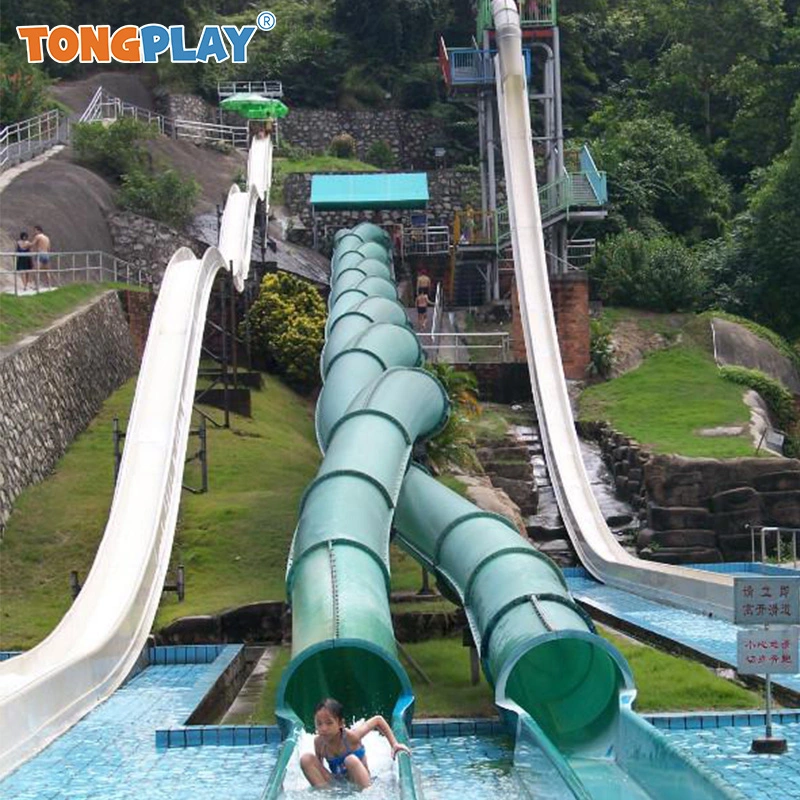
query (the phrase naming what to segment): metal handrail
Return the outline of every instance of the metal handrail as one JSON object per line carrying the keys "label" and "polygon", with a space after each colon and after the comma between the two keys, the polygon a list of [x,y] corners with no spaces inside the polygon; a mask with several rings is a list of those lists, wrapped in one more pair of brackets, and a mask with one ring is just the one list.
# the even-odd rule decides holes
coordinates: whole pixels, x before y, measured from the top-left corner
{"label": "metal handrail", "polygon": [[756,549],[755,542],[757,530],[760,537],[760,546],[761,562],[766,564],[767,558],[766,539],[767,535],[775,533],[776,540],[776,556],[777,564],[780,566],[782,562],[782,550],[783,534],[787,534],[791,536],[791,549],[793,568],[797,570],[797,538],[800,533],[800,528],[773,526],[758,526],[748,525],[751,533],[751,562],[756,563]]}
{"label": "metal handrail", "polygon": [[[425,334],[425,338],[431,342],[422,344],[423,350],[436,357],[430,360],[437,360],[440,350],[452,350],[465,349],[469,351],[495,351],[500,353],[500,362],[508,362],[510,355],[510,332],[499,331],[501,332],[442,332]],[[495,344],[482,344],[478,343],[488,338],[496,338],[500,341]],[[446,344],[439,341],[445,338],[456,339],[455,343]]]}
{"label": "metal handrail", "polygon": [[89,103],[79,119],[81,123],[93,121],[98,119],[98,113],[103,97],[103,90],[101,85],[95,92]]}
{"label": "metal handrail", "polygon": [[[552,27],[556,25],[558,17],[557,8],[557,0],[518,0],[517,4],[519,8],[521,28],[531,28]],[[480,0],[477,23],[478,29],[478,38],[481,39],[484,31],[493,29],[492,0]]]}
{"label": "metal handrail", "polygon": [[0,130],[0,171],[12,162],[22,161],[48,148],[67,141],[69,137],[68,117],[58,109],[52,109],[36,116],[9,125]]}
{"label": "metal handrail", "polygon": [[105,92],[100,86],[81,118],[80,122],[93,122],[105,119],[116,119],[130,117],[156,126],[159,133],[175,139],[183,139],[193,141],[210,141],[228,143],[235,147],[246,148],[249,144],[249,131],[247,126],[237,126],[191,120],[171,118],[127,102]]}
{"label": "metal handrail", "polygon": [[0,266],[0,289],[13,286],[13,293],[17,295],[24,294],[29,287],[35,294],[72,283],[107,282],[122,283],[139,286],[147,286],[151,284],[151,274],[147,269],[138,267],[114,255],[99,251],[62,251],[48,253],[49,265],[45,267],[38,264],[37,253],[30,253],[32,269],[22,271],[16,270],[16,258],[21,254],[14,252],[0,252],[0,264],[10,264],[12,267]]}
{"label": "metal handrail", "polygon": [[[494,69],[494,56],[497,50],[488,50],[472,48],[451,48],[448,52],[450,82],[453,86],[462,85],[493,84],[495,80]],[[525,64],[526,75],[529,79],[531,75],[531,48],[523,48],[523,57]]]}
{"label": "metal handrail", "polygon": [[218,82],[217,86],[218,96],[220,99],[241,93],[256,93],[266,97],[278,98],[283,97],[282,81],[270,81],[264,80],[262,81],[238,81]]}
{"label": "metal handrail", "polygon": [[608,202],[607,181],[606,173],[598,170],[586,143],[581,148],[579,156],[580,169],[582,174],[585,175],[591,186],[600,205],[604,205]]}
{"label": "metal handrail", "polygon": [[422,226],[409,226],[403,228],[403,254],[424,254],[428,255],[448,253],[451,245],[450,228],[445,225],[426,225]]}

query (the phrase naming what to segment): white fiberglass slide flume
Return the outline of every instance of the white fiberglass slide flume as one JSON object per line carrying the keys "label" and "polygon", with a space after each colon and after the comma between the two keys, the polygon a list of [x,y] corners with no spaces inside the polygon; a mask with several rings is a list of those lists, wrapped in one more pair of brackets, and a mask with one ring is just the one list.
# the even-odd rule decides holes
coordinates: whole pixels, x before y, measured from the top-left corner
{"label": "white fiberglass slide flume", "polygon": [[595,499],[584,468],[564,376],[552,308],[533,157],[529,109],[518,12],[515,0],[492,0],[498,52],[496,69],[498,101],[516,280],[532,388],[551,479],[564,522],[582,563],[596,578],[611,585],[665,602],[726,618],[732,618],[732,579],[728,576],[643,561],[632,556],[620,546],[609,529]]}
{"label": "white fiberglass slide flume", "polygon": [[222,222],[219,248],[210,247],[199,260],[187,247],[179,249],[168,264],[156,303],[134,397],[119,475],[106,528],[91,570],[78,597],[54,631],[34,649],[0,663],[0,778],[52,741],[114,691],[123,682],[139,658],[157,610],[170,557],[181,492],[185,456],[208,301],[216,273],[232,264],[235,285],[241,290],[248,271],[257,199],[268,201],[272,162],[272,141],[268,138],[253,140],[249,158],[247,193],[231,187]]}

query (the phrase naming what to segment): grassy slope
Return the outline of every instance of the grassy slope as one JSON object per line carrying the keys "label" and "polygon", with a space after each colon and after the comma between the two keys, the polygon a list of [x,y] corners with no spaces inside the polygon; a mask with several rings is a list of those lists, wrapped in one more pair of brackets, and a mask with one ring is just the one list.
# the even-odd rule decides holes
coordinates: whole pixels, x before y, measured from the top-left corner
{"label": "grassy slope", "polygon": [[36,330],[48,325],[109,288],[115,288],[114,284],[90,283],[92,284],[75,284],[50,292],[45,292],[39,295],[17,296],[6,294],[0,294],[0,345],[9,344]]}
{"label": "grassy slope", "polygon": [[297,396],[274,378],[266,376],[265,388],[253,394],[253,419],[236,417],[231,431],[209,430],[209,494],[183,496],[180,523],[173,552],[173,561],[185,563],[187,591],[185,602],[179,604],[173,594],[163,600],[156,622],[157,628],[181,616],[214,612],[260,600],[281,600],[285,598],[284,581],[286,560],[302,493],[319,465],[319,454],[313,434],[313,405]]}
{"label": "grassy slope", "polygon": [[712,358],[698,346],[681,345],[650,354],[638,368],[615,379],[589,388],[580,397],[580,416],[585,419],[606,419],[616,428],[661,453],[678,453],[685,456],[728,457],[753,455],[754,449],[747,433],[734,437],[704,437],[697,434],[698,429],[720,426],[745,425],[749,419],[749,411],[742,401],[742,388],[721,378]]}
{"label": "grassy slope", "polygon": [[[173,594],[164,595],[157,625],[191,613],[211,613],[244,603],[284,597],[283,575],[300,496],[317,468],[319,457],[313,436],[312,407],[273,378],[267,377],[264,390],[253,393],[253,420],[233,416],[232,431],[208,429],[210,493],[196,496],[184,492],[173,560],[181,559],[186,566],[187,597],[180,605]],[[110,397],[90,427],[76,439],[49,479],[26,490],[18,500],[0,549],[0,648],[28,648],[44,638],[71,604],[67,578],[72,568],[85,578],[103,532],[111,500],[113,474],[111,428],[114,415],[126,422],[133,395],[134,380]],[[197,467],[187,468],[187,482],[197,485]],[[222,412],[209,410],[219,419]]]}

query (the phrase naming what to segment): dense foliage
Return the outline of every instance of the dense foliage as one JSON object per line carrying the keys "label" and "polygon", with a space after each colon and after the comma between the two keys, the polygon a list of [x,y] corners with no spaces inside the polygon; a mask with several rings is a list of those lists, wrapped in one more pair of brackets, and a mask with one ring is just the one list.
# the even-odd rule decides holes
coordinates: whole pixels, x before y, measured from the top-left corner
{"label": "dense foliage", "polygon": [[0,128],[14,122],[33,117],[55,106],[47,98],[46,89],[52,82],[40,67],[33,64],[29,64],[22,49],[5,44],[0,44]]}
{"label": "dense foliage", "polygon": [[[613,240],[615,249],[632,230],[648,240],[640,278],[657,280],[661,268],[668,272],[638,303],[650,308],[715,306],[750,317],[792,338],[800,337],[800,179],[800,23],[797,0],[566,0],[558,5],[561,42],[565,133],[570,151],[588,141],[600,169],[607,171],[610,201],[609,220],[584,234]],[[434,117],[439,124],[427,147],[444,146],[448,163],[477,163],[476,110],[470,97],[446,98],[435,58],[439,34],[451,46],[469,46],[475,33],[475,1],[471,0],[276,0],[270,5],[278,20],[275,30],[253,37],[246,66],[227,62],[192,65],[158,64],[159,81],[215,99],[217,80],[280,78],[291,105],[347,109],[414,108]],[[189,43],[196,39],[204,23],[252,24],[255,10],[246,0],[180,0],[167,6],[148,0],[30,0],[4,8],[0,34],[6,44],[16,42],[15,25],[36,23],[185,24]],[[32,80],[8,84],[18,72],[10,61],[0,69],[0,106],[6,119],[28,116],[40,107],[43,72],[30,67]],[[619,301],[632,277],[628,268],[609,272],[598,263],[604,295]],[[77,64],[42,66],[53,76],[72,74],[89,67]],[[382,167],[391,166],[386,152],[375,152],[368,159]],[[677,277],[679,292],[664,288]],[[539,104],[533,103],[533,120],[539,122]]]}
{"label": "dense foliage", "polygon": [[131,118],[123,118],[108,127],[101,122],[77,124],[73,127],[72,142],[77,159],[92,169],[112,180],[120,183],[117,200],[122,208],[180,228],[190,220],[193,207],[200,190],[199,184],[191,178],[183,178],[173,170],[162,168],[152,162],[143,142],[154,135],[150,126]]}
{"label": "dense foliage", "polygon": [[427,443],[427,457],[437,469],[445,469],[449,463],[465,467],[474,467],[476,462],[474,451],[474,428],[469,424],[480,412],[480,406],[477,399],[478,390],[477,379],[473,373],[455,369],[452,365],[442,362],[430,362],[425,365],[425,369],[438,379],[447,393],[450,403],[450,413],[444,428]]}
{"label": "dense foliage", "polygon": [[319,360],[323,342],[325,321],[327,313],[324,301],[318,291],[309,283],[288,273],[280,272],[264,275],[258,298],[250,309],[245,330],[249,330],[254,353],[265,361],[268,368],[284,376],[293,387],[307,391],[316,387],[320,383]]}

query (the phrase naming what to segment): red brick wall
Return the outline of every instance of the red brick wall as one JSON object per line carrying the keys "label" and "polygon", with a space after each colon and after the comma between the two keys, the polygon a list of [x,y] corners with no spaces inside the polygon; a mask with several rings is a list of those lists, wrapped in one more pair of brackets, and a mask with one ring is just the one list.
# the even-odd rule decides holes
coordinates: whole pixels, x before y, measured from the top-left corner
{"label": "red brick wall", "polygon": [[127,318],[131,336],[138,362],[141,362],[150,325],[155,298],[151,292],[135,292],[121,289],[118,293]]}
{"label": "red brick wall", "polygon": [[[565,376],[570,379],[583,379],[590,359],[590,338],[588,292],[588,278],[585,273],[576,272],[550,278],[551,297],[560,347]],[[526,360],[525,346],[516,289],[512,289],[512,348],[515,360]]]}

